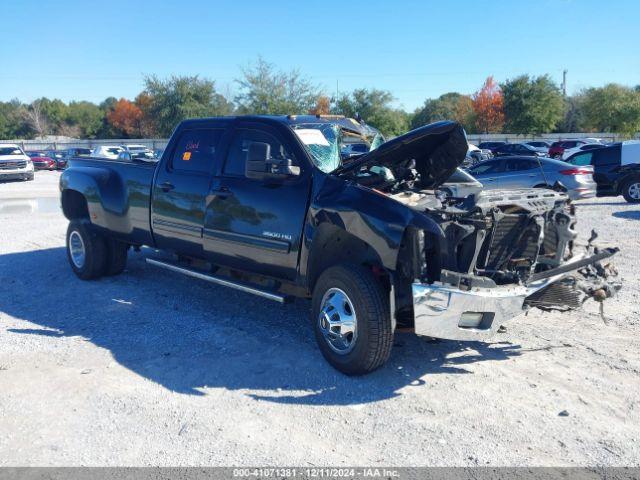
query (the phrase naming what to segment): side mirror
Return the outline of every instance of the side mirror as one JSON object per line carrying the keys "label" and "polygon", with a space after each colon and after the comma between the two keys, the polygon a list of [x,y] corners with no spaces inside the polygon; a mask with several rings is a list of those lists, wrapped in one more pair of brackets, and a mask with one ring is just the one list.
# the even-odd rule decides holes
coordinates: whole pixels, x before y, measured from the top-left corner
{"label": "side mirror", "polygon": [[253,179],[274,179],[300,175],[300,167],[292,165],[292,159],[275,159],[271,158],[271,148],[270,144],[263,142],[251,142],[249,145],[247,159],[245,167],[245,177]]}

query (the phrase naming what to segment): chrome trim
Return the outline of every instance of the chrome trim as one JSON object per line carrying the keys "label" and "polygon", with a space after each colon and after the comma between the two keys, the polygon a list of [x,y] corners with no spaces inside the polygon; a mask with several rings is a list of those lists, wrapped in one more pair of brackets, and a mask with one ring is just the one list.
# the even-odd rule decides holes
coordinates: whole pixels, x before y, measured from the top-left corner
{"label": "chrome trim", "polygon": [[[415,282],[412,285],[415,330],[416,334],[439,338],[455,340],[480,340],[490,337],[506,321],[523,313],[525,299],[534,293],[565,277],[575,270],[584,266],[583,260],[587,258],[586,254],[573,256],[570,262],[565,263],[561,272],[551,277],[532,282],[524,286],[520,285],[502,286],[491,288],[473,288],[469,290],[461,290],[454,286],[437,282],[430,284]],[[480,328],[462,328],[458,326],[461,315],[466,312],[486,313]],[[573,270],[566,271],[571,264],[575,264]]]}
{"label": "chrome trim", "polygon": [[146,258],[146,262],[150,264],[189,276],[210,282],[216,284],[236,289],[244,292],[253,294],[261,297],[281,303],[286,303],[287,297],[283,295],[263,290],[238,282],[236,282],[193,270],[188,268],[182,267],[166,262],[150,258]]}

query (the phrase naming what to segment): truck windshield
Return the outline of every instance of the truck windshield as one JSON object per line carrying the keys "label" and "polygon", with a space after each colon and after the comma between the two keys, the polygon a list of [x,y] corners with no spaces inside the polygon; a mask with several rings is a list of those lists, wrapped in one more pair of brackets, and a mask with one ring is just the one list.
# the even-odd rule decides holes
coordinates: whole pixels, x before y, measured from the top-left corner
{"label": "truck windshield", "polygon": [[22,155],[22,153],[19,148],[13,147],[0,147],[0,156],[3,155]]}
{"label": "truck windshield", "polygon": [[309,152],[316,166],[325,173],[329,173],[335,170],[342,165],[341,146],[348,136],[351,142],[357,142],[363,146],[357,153],[366,153],[377,148],[384,140],[382,136],[378,133],[372,136],[365,137],[352,132],[341,129],[339,125],[328,123],[310,123],[293,125],[292,128]]}

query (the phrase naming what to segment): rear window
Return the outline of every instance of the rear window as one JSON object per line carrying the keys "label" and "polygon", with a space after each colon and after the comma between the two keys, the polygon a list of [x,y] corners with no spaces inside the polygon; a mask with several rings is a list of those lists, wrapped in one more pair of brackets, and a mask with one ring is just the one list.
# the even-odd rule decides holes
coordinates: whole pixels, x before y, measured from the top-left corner
{"label": "rear window", "polygon": [[481,163],[475,166],[468,171],[473,175],[476,175],[494,173],[501,171],[502,162],[498,161],[487,162]]}
{"label": "rear window", "polygon": [[573,156],[567,161],[572,164],[578,166],[582,166],[591,165],[592,158],[593,154],[592,152],[586,152],[584,153],[577,154]]}
{"label": "rear window", "polygon": [[176,145],[170,166],[171,169],[191,173],[211,173],[219,144],[223,134],[224,130],[220,129],[195,129],[193,130],[186,130],[181,133]]}
{"label": "rear window", "polygon": [[620,146],[611,147],[598,149],[590,151],[592,152],[593,166],[612,165],[621,164],[621,150]]}

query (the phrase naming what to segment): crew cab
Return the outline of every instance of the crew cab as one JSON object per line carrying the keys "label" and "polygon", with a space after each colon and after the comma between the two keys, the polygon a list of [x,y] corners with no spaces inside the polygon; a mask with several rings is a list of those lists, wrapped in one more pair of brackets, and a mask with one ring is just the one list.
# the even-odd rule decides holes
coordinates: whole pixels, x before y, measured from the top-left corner
{"label": "crew cab", "polygon": [[[439,191],[465,159],[468,147],[464,129],[456,122],[440,122],[422,127],[378,145],[358,123],[338,117],[306,116],[245,116],[186,120],[177,127],[158,163],[86,158],[73,159],[60,180],[62,211],[70,221],[66,238],[68,260],[77,276],[86,280],[124,272],[129,247],[149,246],[160,252],[147,255],[148,264],[283,303],[292,296],[311,299],[311,321],[320,350],[331,365],[347,374],[363,374],[383,365],[391,353],[394,331],[400,326],[430,337],[476,341],[492,335],[506,320],[519,315],[530,305],[552,305],[570,294],[544,296],[549,286],[616,253],[616,248],[578,251],[575,240],[573,208],[564,193],[548,189],[487,192],[460,198]],[[340,144],[371,141],[372,150],[354,159],[341,159]],[[586,282],[576,282],[583,290]]]}

